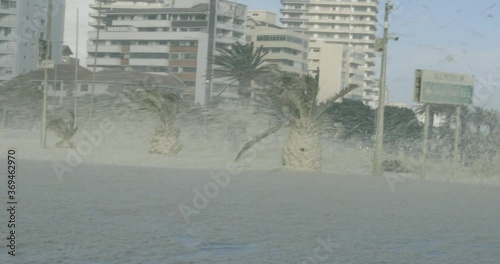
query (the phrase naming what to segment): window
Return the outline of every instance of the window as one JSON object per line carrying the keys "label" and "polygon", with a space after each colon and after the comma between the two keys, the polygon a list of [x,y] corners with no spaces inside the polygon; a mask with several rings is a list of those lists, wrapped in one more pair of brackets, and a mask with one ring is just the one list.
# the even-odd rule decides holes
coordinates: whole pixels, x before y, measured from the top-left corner
{"label": "window", "polygon": [[61,91],[61,86],[63,85],[59,82],[56,82],[54,87],[54,91]]}
{"label": "window", "polygon": [[188,60],[192,60],[197,59],[197,54],[193,53],[185,53],[187,54],[182,54],[182,58]]}
{"label": "window", "polygon": [[81,84],[80,87],[80,91],[83,92],[87,92],[88,90],[88,84]]}
{"label": "window", "polygon": [[184,67],[182,70],[182,72],[194,73],[196,72],[196,68],[194,67]]}

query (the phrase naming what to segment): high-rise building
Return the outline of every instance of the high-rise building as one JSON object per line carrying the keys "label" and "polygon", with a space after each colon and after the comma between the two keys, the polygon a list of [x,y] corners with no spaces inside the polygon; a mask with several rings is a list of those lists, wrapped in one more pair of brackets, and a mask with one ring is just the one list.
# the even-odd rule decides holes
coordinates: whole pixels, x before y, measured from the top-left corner
{"label": "high-rise building", "polygon": [[[347,47],[356,58],[357,62],[346,64],[346,67],[350,67],[350,79],[358,78],[357,74],[361,71],[363,75],[363,82],[358,91],[354,91],[351,95],[359,99],[359,95],[363,96],[365,89],[373,90],[374,84],[374,70],[375,44],[377,25],[377,19],[379,0],[280,0],[284,8],[280,10],[283,16],[280,20],[283,24],[285,28],[307,33],[311,38],[311,42],[315,41],[325,43],[332,43],[341,44]],[[325,59],[333,62],[331,58],[321,56],[321,59]],[[309,70],[315,70],[310,60]],[[312,54],[313,45],[311,45],[309,54]],[[360,64],[358,59],[364,62]]]}
{"label": "high-rise building", "polygon": [[[48,1],[32,0],[25,0],[21,1],[13,0],[0,0],[0,83],[9,80],[21,74],[30,72],[37,69],[39,57],[39,39],[45,40],[47,32],[48,12]],[[60,63],[62,58],[62,53],[64,25],[65,0],[53,0],[53,4],[51,20],[51,48],[52,60],[56,63]]]}
{"label": "high-rise building", "polygon": [[[187,98],[193,97],[196,103],[205,104],[209,99],[223,84],[210,78],[211,57],[216,53],[216,49],[226,47],[237,41],[244,42],[244,36],[246,13],[246,6],[234,2],[222,0],[172,0],[168,1],[123,1],[103,6],[96,67],[107,69],[119,69],[127,71],[167,73],[175,76],[184,82],[188,87],[183,96]],[[94,56],[97,40],[97,31],[91,31],[89,35],[87,66],[94,66]],[[92,21],[90,25],[97,29],[97,21]],[[140,8],[139,2],[144,2],[145,8]],[[94,4],[93,8],[98,8],[98,4]],[[132,3],[131,8],[125,6]]]}
{"label": "high-rise building", "polygon": [[307,74],[307,59],[308,53],[309,39],[306,35],[275,25],[276,21],[276,14],[266,11],[249,10],[247,19],[246,42],[253,42],[255,48],[262,47],[263,52],[268,52],[264,58],[267,62],[278,65],[282,71],[293,72],[301,74]]}

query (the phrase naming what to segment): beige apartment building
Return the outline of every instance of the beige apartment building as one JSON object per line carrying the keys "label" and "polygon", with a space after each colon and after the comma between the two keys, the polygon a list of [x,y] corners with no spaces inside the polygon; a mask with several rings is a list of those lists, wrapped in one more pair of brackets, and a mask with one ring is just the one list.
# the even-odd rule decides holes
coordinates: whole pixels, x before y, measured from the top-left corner
{"label": "beige apartment building", "polygon": [[[364,86],[364,72],[360,69],[364,64],[364,54],[353,50],[344,45],[335,43],[313,40],[311,40],[309,50],[309,74],[313,76],[317,75],[319,69],[319,80],[320,90],[318,96],[318,101],[323,102],[337,93],[342,89],[352,84],[362,87]],[[355,100],[363,100],[363,90],[357,89],[344,97]]]}
{"label": "beige apartment building", "polygon": [[[332,76],[340,73],[327,72],[340,63],[334,59],[344,58],[346,68],[340,72],[346,76],[335,83],[328,83],[328,87],[338,89],[344,86],[347,79],[349,84],[359,84],[359,74],[363,75],[362,86],[350,96],[362,100],[372,105],[374,91],[376,87],[374,78],[375,56],[375,46],[377,19],[379,0],[281,0],[282,6],[281,12],[283,16],[280,20],[285,28],[308,34],[311,42],[309,53],[311,57],[309,67],[310,71],[315,69],[318,64],[327,67],[319,71]],[[339,55],[338,48],[328,48],[319,58],[313,54],[315,50],[328,47],[330,43],[346,46],[345,55]],[[311,60],[317,60],[321,58],[327,62],[311,62]],[[331,90],[328,94],[334,93],[339,90]],[[331,82],[335,82],[331,77]],[[327,65],[331,63],[336,65]]]}
{"label": "beige apartment building", "polygon": [[308,70],[307,66],[308,48],[308,36],[300,33],[285,29],[276,25],[276,15],[268,11],[250,10],[247,13],[247,19],[246,42],[253,42],[255,47],[263,46],[263,51],[268,53],[264,58],[270,63],[278,65],[282,71],[293,72],[300,74],[307,74]]}

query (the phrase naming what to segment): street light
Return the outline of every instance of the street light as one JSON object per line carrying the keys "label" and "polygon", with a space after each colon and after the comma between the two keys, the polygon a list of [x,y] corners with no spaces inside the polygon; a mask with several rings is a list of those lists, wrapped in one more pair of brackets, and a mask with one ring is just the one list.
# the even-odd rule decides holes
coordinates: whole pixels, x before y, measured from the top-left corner
{"label": "street light", "polygon": [[96,69],[97,59],[97,55],[99,42],[100,26],[102,9],[102,5],[103,3],[108,4],[115,2],[115,0],[95,0],[100,3],[99,4],[98,11],[97,26],[96,39],[94,55],[94,62],[92,75],[91,92],[91,98],[89,112],[89,134],[91,134],[92,126],[92,116],[94,100],[95,80]]}
{"label": "street light", "polygon": [[384,119],[386,84],[387,53],[388,42],[391,38],[393,40],[397,40],[400,38],[393,36],[389,36],[389,30],[388,32],[389,24],[389,16],[390,12],[395,8],[391,3],[391,0],[388,0],[385,6],[384,29],[383,39],[376,39],[376,50],[382,52],[381,72],[379,92],[379,100],[377,112],[377,120],[375,144],[373,163],[374,174],[377,176],[382,176],[383,174],[382,162],[383,152],[383,139]]}

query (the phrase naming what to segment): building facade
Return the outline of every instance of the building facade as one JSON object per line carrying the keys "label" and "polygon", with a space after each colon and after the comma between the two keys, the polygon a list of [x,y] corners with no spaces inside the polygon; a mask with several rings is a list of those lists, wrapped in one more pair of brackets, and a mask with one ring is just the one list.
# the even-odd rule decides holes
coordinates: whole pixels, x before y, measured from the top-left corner
{"label": "building facade", "polygon": [[[18,75],[30,72],[38,68],[39,52],[38,46],[39,39],[45,40],[48,20],[48,1],[30,0],[0,0],[0,82],[8,81]],[[56,63],[60,63],[62,58],[63,35],[64,29],[65,0],[53,0],[53,4],[51,20],[51,48],[52,60]]]}
{"label": "building facade", "polygon": [[[285,28],[301,32],[306,32],[310,37],[312,42],[334,43],[343,45],[350,49],[356,63],[347,63],[347,68],[351,65],[356,66],[349,70],[357,80],[353,84],[358,84],[357,73],[361,71],[364,75],[362,85],[358,90],[353,93],[356,98],[363,95],[366,89],[373,89],[374,85],[375,49],[375,41],[376,37],[378,8],[379,0],[344,0],[340,1],[324,0],[280,0],[284,8],[280,10],[284,17],[280,19]],[[320,56],[329,62],[338,63],[327,57]],[[310,63],[309,68],[314,69],[315,63]]]}
{"label": "building facade", "polygon": [[306,35],[283,28],[275,25],[276,21],[276,15],[266,11],[248,11],[246,38],[246,42],[253,42],[255,48],[263,46],[263,52],[268,52],[264,58],[269,63],[275,64],[279,66],[282,71],[293,72],[301,74],[308,74],[308,63],[307,59],[308,55],[309,39]]}
{"label": "building facade", "polygon": [[[209,58],[213,57],[217,49],[226,47],[237,41],[244,42],[246,6],[233,2],[220,0],[216,1],[185,0],[181,1],[143,1],[151,4],[146,8],[123,8],[123,2],[105,6],[107,10],[101,16],[101,25],[96,67],[107,69],[117,69],[126,71],[168,73],[181,79],[187,86],[184,98],[192,97],[196,103],[204,105],[223,83],[211,79],[209,74],[211,65]],[[93,67],[97,38],[96,31],[91,31],[89,35],[87,66]],[[97,29],[97,22],[91,22],[91,26]],[[112,6],[115,4],[121,4],[120,8]],[[189,4],[194,6],[185,7]]]}
{"label": "building facade", "polygon": [[[358,68],[364,65],[364,54],[353,50],[345,45],[315,40],[311,40],[309,50],[309,75],[316,76],[319,72],[319,82],[320,90],[318,94],[318,101],[323,102],[351,84],[363,87],[364,83],[364,72]],[[344,97],[354,100],[363,100],[363,92],[360,88],[350,93]]]}

